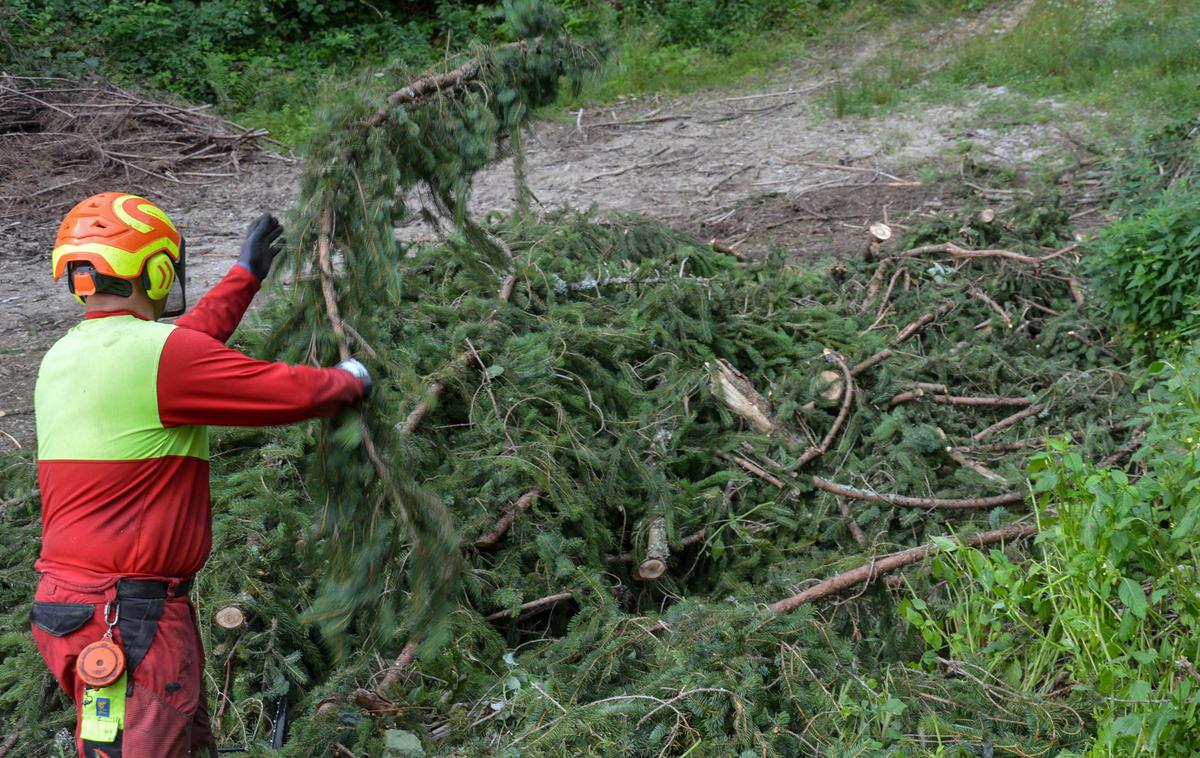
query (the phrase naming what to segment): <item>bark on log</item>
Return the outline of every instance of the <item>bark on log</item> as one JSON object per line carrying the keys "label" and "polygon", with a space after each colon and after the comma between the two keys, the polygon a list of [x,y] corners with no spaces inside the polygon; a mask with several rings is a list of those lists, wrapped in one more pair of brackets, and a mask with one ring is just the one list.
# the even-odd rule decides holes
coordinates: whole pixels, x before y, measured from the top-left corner
{"label": "bark on log", "polygon": [[857,522],[844,498],[837,498],[837,503],[839,510],[846,522],[849,531],[858,545],[866,547],[866,536]]}
{"label": "bark on log", "polygon": [[[939,549],[936,544],[931,543],[889,555],[825,580],[797,594],[768,605],[774,613],[788,613],[805,604],[830,596],[850,587],[871,582],[880,575],[920,561],[935,554]],[[963,540],[955,540],[958,544],[976,548],[999,542],[1030,537],[1037,533],[1037,526],[1030,524],[1014,524],[1002,528],[980,533]]]}
{"label": "bark on log", "polygon": [[893,354],[891,349],[885,348],[860,362],[853,367],[851,371],[852,376],[856,376],[890,357]]}
{"label": "bark on log", "polygon": [[634,578],[640,581],[651,581],[656,580],[666,573],[667,563],[670,554],[667,538],[665,519],[660,517],[655,519],[650,525],[647,531],[645,547],[639,563],[633,574]]}
{"label": "bark on log", "polygon": [[957,396],[939,393],[930,395],[926,394],[926,388],[919,387],[917,388],[899,393],[889,400],[888,405],[894,406],[919,399],[926,398],[935,403],[954,405],[995,407],[1000,406],[1027,406],[1033,403],[1033,399],[1018,397],[969,396]]}
{"label": "bark on log", "polygon": [[839,496],[853,499],[884,503],[900,507],[952,509],[974,509],[989,508],[1023,501],[1026,497],[1026,493],[1015,491],[987,497],[953,499],[912,497],[861,489],[833,482],[815,475],[811,480],[816,488]]}
{"label": "bark on log", "polygon": [[973,286],[968,290],[970,295],[984,304],[999,316],[1007,328],[1012,328],[1012,319],[1004,309],[983,291]]}
{"label": "bark on log", "polygon": [[879,263],[873,276],[868,285],[867,291],[865,296],[859,307],[859,313],[865,313],[882,288],[883,282],[886,277],[888,261],[884,260]]}
{"label": "bark on log", "polygon": [[406,643],[397,657],[386,671],[384,676],[376,690],[381,693],[391,687],[415,660],[420,640],[412,639]]}
{"label": "bark on log", "polygon": [[761,478],[779,488],[783,489],[788,487],[787,483],[772,474],[743,456],[718,452],[717,457],[735,463],[748,472]]}
{"label": "bark on log", "polygon": [[992,481],[999,483],[1007,483],[1004,477],[987,468],[980,463],[968,458],[954,447],[948,445],[944,449],[948,456],[958,464]]}
{"label": "bark on log", "polygon": [[333,283],[332,252],[333,224],[332,207],[326,207],[322,213],[320,233],[318,239],[318,262],[320,273],[322,290],[328,317],[337,342],[340,360],[345,361],[351,357],[343,322],[341,318]]}

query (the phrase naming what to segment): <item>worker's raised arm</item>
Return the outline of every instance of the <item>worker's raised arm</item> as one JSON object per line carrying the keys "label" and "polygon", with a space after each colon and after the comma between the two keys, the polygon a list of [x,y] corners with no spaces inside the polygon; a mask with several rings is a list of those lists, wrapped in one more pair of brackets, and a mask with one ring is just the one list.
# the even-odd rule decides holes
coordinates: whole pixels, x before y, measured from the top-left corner
{"label": "worker's raised arm", "polygon": [[187,425],[261,426],[292,423],[310,418],[331,416],[347,405],[357,403],[366,395],[369,379],[342,368],[317,368],[256,360],[225,346],[212,337],[192,329],[176,328],[167,339],[159,359],[157,390],[160,422],[167,427]]}
{"label": "worker's raised arm", "polygon": [[176,326],[200,332],[222,343],[227,341],[240,323],[251,301],[260,288],[260,281],[245,268],[235,264],[224,278],[191,309],[175,321]]}
{"label": "worker's raised arm", "polygon": [[251,225],[241,246],[237,262],[226,276],[189,311],[175,322],[177,326],[201,332],[223,343],[227,341],[239,324],[253,298],[268,274],[273,260],[280,250],[282,229],[277,219],[269,214],[264,214]]}

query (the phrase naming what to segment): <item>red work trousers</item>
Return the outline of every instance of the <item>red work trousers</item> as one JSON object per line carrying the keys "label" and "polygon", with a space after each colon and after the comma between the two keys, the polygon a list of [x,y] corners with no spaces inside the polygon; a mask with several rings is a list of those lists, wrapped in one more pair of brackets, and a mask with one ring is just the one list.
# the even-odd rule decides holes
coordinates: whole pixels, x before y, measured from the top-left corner
{"label": "red work trousers", "polygon": [[[76,741],[81,758],[216,758],[216,748],[210,728],[202,680],[204,657],[194,611],[186,596],[150,600],[117,598],[117,586],[110,581],[107,587],[84,586],[44,574],[39,583],[31,616],[35,641],[40,653],[61,686],[75,701],[77,714]],[[125,616],[113,630],[113,638],[126,654],[127,664],[136,659],[127,689],[124,726],[114,741],[101,743],[81,739],[79,723],[85,686],[76,675],[76,659],[84,647],[101,639],[108,627],[104,620],[105,605],[116,602],[116,611]]]}

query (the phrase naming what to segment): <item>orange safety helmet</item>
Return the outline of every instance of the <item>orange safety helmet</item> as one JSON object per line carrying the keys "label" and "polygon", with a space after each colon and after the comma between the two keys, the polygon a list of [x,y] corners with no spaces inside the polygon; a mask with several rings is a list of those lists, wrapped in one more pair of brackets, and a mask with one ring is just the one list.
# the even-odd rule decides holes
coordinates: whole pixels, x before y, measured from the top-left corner
{"label": "orange safety helmet", "polygon": [[56,282],[67,272],[70,291],[81,301],[88,295],[103,291],[129,295],[132,291],[131,285],[110,280],[141,280],[150,300],[161,300],[171,294],[174,284],[182,291],[185,255],[182,237],[166,213],[151,201],[135,195],[106,191],[85,199],[70,210],[60,225],[52,254],[53,277]]}

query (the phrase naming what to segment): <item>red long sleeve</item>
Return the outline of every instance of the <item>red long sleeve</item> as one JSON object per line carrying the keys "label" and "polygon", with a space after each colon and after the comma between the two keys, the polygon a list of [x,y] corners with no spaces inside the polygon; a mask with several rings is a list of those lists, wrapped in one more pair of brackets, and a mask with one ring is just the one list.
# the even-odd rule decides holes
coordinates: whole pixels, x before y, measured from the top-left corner
{"label": "red long sleeve", "polygon": [[222,280],[215,286],[188,312],[175,321],[176,326],[200,332],[222,343],[226,343],[239,324],[253,298],[260,288],[260,283],[252,273],[240,265],[234,265]]}
{"label": "red long sleeve", "polygon": [[332,416],[343,407],[362,399],[364,389],[361,381],[344,371],[334,368],[321,369],[255,360],[225,346],[208,335],[186,328],[176,328],[167,339],[160,358],[157,381],[160,421],[167,427],[186,425],[260,426],[292,423],[309,418]]}

